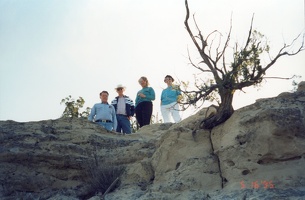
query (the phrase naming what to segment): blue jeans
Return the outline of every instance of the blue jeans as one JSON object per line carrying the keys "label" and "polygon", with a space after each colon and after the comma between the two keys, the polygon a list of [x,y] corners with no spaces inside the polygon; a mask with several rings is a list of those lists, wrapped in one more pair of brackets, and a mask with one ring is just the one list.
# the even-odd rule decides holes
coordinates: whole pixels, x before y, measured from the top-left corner
{"label": "blue jeans", "polygon": [[113,127],[113,123],[111,122],[95,122],[97,123],[109,131],[112,131]]}
{"label": "blue jeans", "polygon": [[131,127],[129,119],[128,120],[127,116],[123,115],[116,115],[117,119],[117,127],[116,132],[120,132],[118,133],[124,132],[122,133],[130,134],[131,132]]}

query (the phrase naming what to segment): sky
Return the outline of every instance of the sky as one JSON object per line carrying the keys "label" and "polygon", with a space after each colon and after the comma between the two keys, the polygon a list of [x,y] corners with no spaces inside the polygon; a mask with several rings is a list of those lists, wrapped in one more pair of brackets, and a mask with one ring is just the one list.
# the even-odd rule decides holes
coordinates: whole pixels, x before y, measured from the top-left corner
{"label": "sky", "polygon": [[[0,0],[0,120],[12,120],[20,122],[37,121],[60,118],[65,106],[60,104],[61,100],[70,95],[75,99],[81,96],[86,102],[84,107],[91,107],[96,103],[100,102],[99,94],[102,90],[106,90],[110,93],[109,102],[117,95],[114,89],[119,83],[126,86],[125,94],[135,99],[137,91],[141,89],[138,80],[142,75],[147,77],[156,94],[156,99],[154,103],[154,115],[160,117],[160,98],[162,90],[167,85],[162,81],[167,74],[172,75],[175,79],[193,82],[194,73],[203,79],[207,77],[190,65],[188,58],[188,50],[192,58],[196,60],[199,56],[184,26],[185,12],[184,0],[28,0]],[[284,44],[288,44],[300,34],[304,33],[305,18],[304,11],[304,0],[189,0],[190,13],[195,15],[196,21],[204,36],[215,30],[227,35],[232,18],[232,31],[231,38],[232,44],[236,43],[243,44],[247,36],[252,16],[254,14],[253,28],[264,34],[268,39],[271,49],[271,55],[275,55]],[[268,79],[262,83],[262,88],[248,88],[235,93],[233,105],[235,110],[253,103],[256,99],[273,97],[293,89],[291,80]],[[294,57],[283,57],[267,72],[266,76],[289,77],[296,75],[303,76],[295,81],[305,81],[305,50]],[[181,113],[183,119],[199,110],[190,109]],[[301,43],[299,39],[295,44],[296,49]],[[212,103],[205,101],[204,106],[208,106]]]}

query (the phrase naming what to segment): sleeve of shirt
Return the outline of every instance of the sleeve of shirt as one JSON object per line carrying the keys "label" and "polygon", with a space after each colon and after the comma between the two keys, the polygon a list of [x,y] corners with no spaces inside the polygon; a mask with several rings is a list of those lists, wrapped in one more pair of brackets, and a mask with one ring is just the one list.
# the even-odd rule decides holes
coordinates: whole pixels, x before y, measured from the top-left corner
{"label": "sleeve of shirt", "polygon": [[115,103],[115,99],[111,101],[111,105],[114,105]]}
{"label": "sleeve of shirt", "polygon": [[117,122],[116,113],[114,107],[112,106],[113,111],[112,114],[113,127],[113,131],[116,131],[117,127]]}
{"label": "sleeve of shirt", "polygon": [[160,100],[162,101],[164,98],[165,89],[163,90],[162,91]]}
{"label": "sleeve of shirt", "polygon": [[139,101],[139,99],[138,92],[135,99],[135,108],[138,103]]}
{"label": "sleeve of shirt", "polygon": [[133,100],[129,98],[130,104],[130,112],[131,116],[133,116],[135,112],[135,108]]}
{"label": "sleeve of shirt", "polygon": [[90,115],[89,113],[88,119],[89,121],[93,121],[94,117],[96,114],[96,112],[95,105],[94,105],[91,110]]}
{"label": "sleeve of shirt", "polygon": [[152,101],[155,100],[155,93],[154,89],[150,87],[149,89],[149,93],[150,94],[146,95],[146,98]]}

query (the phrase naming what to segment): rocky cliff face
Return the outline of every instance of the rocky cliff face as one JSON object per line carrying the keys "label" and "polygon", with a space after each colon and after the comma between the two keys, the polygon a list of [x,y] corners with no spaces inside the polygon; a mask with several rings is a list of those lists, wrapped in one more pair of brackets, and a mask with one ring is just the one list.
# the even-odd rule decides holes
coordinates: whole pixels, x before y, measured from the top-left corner
{"label": "rocky cliff face", "polygon": [[61,119],[36,122],[20,123],[12,121],[0,121],[0,199],[99,199],[101,195],[96,193],[103,183],[96,183],[103,176],[99,172],[106,167],[113,169],[118,166],[122,167],[118,183],[115,190],[107,194],[105,199],[227,199],[304,199],[305,192],[305,92],[303,82],[296,93],[284,93],[274,98],[257,100],[255,104],[237,110],[228,121],[210,131],[198,129],[200,122],[206,114],[206,108],[177,124],[156,124],[144,127],[134,134],[128,135],[122,135],[112,132],[108,132],[95,124],[79,119]]}

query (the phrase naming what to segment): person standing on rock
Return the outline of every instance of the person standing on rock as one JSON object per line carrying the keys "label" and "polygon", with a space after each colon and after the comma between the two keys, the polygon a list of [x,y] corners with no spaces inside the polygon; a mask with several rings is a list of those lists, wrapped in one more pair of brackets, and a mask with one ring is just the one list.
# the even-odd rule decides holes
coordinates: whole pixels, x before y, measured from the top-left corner
{"label": "person standing on rock", "polygon": [[132,133],[131,132],[131,125],[130,121],[132,117],[134,114],[134,105],[133,100],[131,100],[128,96],[124,95],[124,90],[125,92],[126,87],[120,84],[114,89],[117,91],[118,95],[111,103],[114,107],[116,112],[117,123],[118,122],[116,131],[120,133],[122,132],[128,134]]}
{"label": "person standing on rock", "polygon": [[153,105],[152,101],[155,100],[155,92],[153,88],[148,86],[149,84],[148,80],[146,77],[142,76],[138,81],[138,82],[142,87],[142,89],[138,91],[135,101],[135,108],[136,118],[138,123],[140,127],[143,127],[145,125],[149,125],[150,123],[151,118],[153,109]]}
{"label": "person standing on rock", "polygon": [[117,122],[115,109],[113,105],[108,104],[108,99],[109,93],[106,91],[102,91],[100,94],[101,103],[96,103],[92,108],[90,113],[88,117],[88,120],[93,122],[93,121],[97,123],[106,129],[110,131],[115,131],[117,127]]}
{"label": "person standing on rock", "polygon": [[181,121],[181,118],[179,112],[179,106],[178,102],[180,97],[181,97],[181,92],[178,86],[173,85],[174,80],[172,76],[168,75],[166,77],[165,75],[164,81],[167,85],[167,88],[164,89],[161,94],[161,112],[163,119],[165,123],[171,122],[171,118],[173,118],[174,122],[177,123]]}

